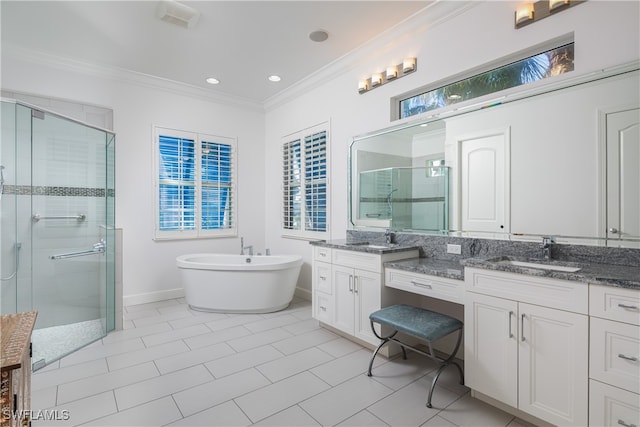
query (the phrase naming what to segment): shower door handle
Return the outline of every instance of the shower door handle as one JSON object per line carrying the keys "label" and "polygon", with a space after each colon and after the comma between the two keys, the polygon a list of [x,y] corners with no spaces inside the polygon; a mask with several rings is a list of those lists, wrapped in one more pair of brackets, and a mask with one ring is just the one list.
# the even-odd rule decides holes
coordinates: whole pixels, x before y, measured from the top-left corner
{"label": "shower door handle", "polygon": [[72,258],[76,257],[87,256],[97,254],[104,253],[106,249],[106,242],[102,238],[100,242],[94,244],[92,249],[83,251],[54,255],[48,257],[53,260],[60,259]]}

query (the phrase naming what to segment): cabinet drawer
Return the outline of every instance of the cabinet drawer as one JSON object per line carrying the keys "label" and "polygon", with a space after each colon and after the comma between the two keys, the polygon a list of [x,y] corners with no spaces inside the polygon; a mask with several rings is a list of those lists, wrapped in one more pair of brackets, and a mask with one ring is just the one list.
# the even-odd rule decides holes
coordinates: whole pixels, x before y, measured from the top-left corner
{"label": "cabinet drawer", "polygon": [[332,294],[331,275],[331,264],[322,262],[314,261],[313,266],[313,290],[327,294]]}
{"label": "cabinet drawer", "polygon": [[636,325],[640,325],[640,290],[590,284],[589,288],[590,296],[589,314],[593,316],[629,323]]}
{"label": "cabinet drawer", "polygon": [[339,250],[332,250],[332,260],[333,264],[366,270],[368,271],[382,273],[382,261],[380,255],[362,252]]}
{"label": "cabinet drawer", "polygon": [[314,295],[314,316],[317,320],[328,324],[332,324],[333,320],[333,296],[324,294],[316,292]]}
{"label": "cabinet drawer", "polygon": [[464,301],[464,282],[456,280],[434,276],[387,268],[385,271],[385,286],[394,288],[413,293],[462,304]]}
{"label": "cabinet drawer", "polygon": [[330,263],[331,261],[331,254],[332,252],[331,248],[324,247],[318,246],[314,246],[313,249],[314,260]]}
{"label": "cabinet drawer", "polygon": [[640,327],[634,325],[591,317],[590,326],[590,377],[635,393],[640,393]]}
{"label": "cabinet drawer", "polygon": [[465,268],[465,287],[467,291],[480,293],[563,310],[584,314],[588,313],[589,286],[585,283],[575,281],[571,281],[497,271],[473,268]]}
{"label": "cabinet drawer", "polygon": [[590,391],[589,402],[589,426],[596,426],[619,427],[626,426],[640,426],[640,396],[636,394],[592,380],[590,380],[589,387]]}

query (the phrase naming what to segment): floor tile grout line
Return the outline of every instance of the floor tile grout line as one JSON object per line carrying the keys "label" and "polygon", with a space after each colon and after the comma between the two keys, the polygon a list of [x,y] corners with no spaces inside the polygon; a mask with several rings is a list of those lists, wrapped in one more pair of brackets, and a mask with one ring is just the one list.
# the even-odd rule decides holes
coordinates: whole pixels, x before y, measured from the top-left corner
{"label": "floor tile grout line", "polygon": [[[67,405],[78,401],[86,398],[96,396],[110,391],[114,393],[115,397],[115,391],[122,388],[144,382],[154,378],[160,377],[162,375],[159,371],[154,365],[155,370],[158,375],[148,378],[136,381],[119,387],[111,388],[91,394],[85,395],[69,401],[58,404],[58,399],[56,399],[56,407],[63,405]],[[57,394],[60,386],[67,384],[71,384],[74,382],[92,378],[99,375],[105,375],[111,373],[110,371],[106,373],[100,374],[88,377],[84,377],[80,379],[74,381],[70,383],[59,384],[56,388],[57,388]],[[132,366],[138,366],[137,364]],[[149,363],[148,361],[144,363]],[[112,371],[117,373],[117,371]]]}
{"label": "floor tile grout line", "polygon": [[[390,426],[390,424],[380,418],[376,415],[367,409],[372,405],[369,405],[369,406],[363,409],[362,411],[358,412],[359,413],[363,411],[365,411],[369,414],[374,417],[387,426]],[[358,413],[351,415],[354,416]]]}
{"label": "floor tile grout line", "polygon": [[[179,419],[184,419],[187,417],[185,417],[183,412],[178,403],[175,399],[174,393],[173,392],[170,396],[178,410],[182,418]],[[164,424],[167,425],[176,422],[177,420],[175,421],[170,422],[172,423]]]}

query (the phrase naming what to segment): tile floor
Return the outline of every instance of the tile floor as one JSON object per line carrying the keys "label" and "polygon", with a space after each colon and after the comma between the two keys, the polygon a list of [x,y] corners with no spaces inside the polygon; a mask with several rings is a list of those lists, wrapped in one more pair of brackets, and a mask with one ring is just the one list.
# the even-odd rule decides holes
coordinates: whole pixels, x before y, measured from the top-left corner
{"label": "tile floor", "polygon": [[426,395],[435,367],[434,362],[410,351],[408,360],[377,358],[372,378],[365,376],[371,351],[322,328],[312,319],[310,302],[296,298],[288,309],[280,312],[260,315],[228,315],[193,311],[180,299],[126,307],[124,330],[111,333],[106,337],[36,372],[32,378],[32,410],[48,409],[41,417],[58,418],[57,421],[34,420],[33,426],[65,425],[108,426],[412,426],[526,426],[523,421],[470,397],[467,388],[458,384],[454,368],[443,372],[436,388],[431,409],[425,406]]}

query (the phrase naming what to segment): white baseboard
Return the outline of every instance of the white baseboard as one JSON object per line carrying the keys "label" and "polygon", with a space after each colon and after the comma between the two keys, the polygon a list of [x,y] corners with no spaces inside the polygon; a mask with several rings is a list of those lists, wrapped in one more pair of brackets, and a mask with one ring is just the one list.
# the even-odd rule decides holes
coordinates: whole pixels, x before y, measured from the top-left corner
{"label": "white baseboard", "polygon": [[297,297],[304,299],[308,301],[312,301],[312,293],[310,290],[302,288],[296,287],[296,289],[294,295]]}
{"label": "white baseboard", "polygon": [[123,304],[125,307],[135,305],[155,302],[172,299],[180,298],[184,297],[184,291],[182,287],[173,289],[158,291],[147,293],[131,295],[127,295],[123,296]]}
{"label": "white baseboard", "polygon": [[[146,293],[142,294],[128,295],[123,296],[123,305],[128,306],[156,302],[171,299],[181,298],[184,297],[184,292],[183,288],[177,288],[173,289]],[[310,290],[300,288],[296,288],[295,292],[295,296],[310,301],[312,300],[312,294]]]}

